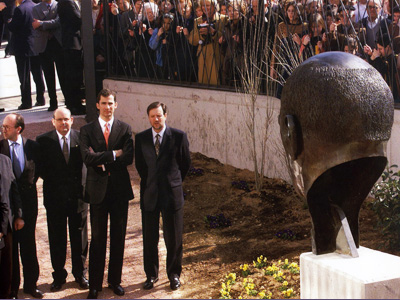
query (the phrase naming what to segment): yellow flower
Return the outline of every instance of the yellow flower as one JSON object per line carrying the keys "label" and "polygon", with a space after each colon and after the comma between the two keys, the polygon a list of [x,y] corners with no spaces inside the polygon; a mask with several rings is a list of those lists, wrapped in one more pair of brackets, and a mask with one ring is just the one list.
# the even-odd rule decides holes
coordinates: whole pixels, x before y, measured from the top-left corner
{"label": "yellow flower", "polygon": [[280,277],[284,276],[283,275],[283,272],[281,271],[279,271],[277,275]]}
{"label": "yellow flower", "polygon": [[281,260],[278,261],[278,266],[281,265],[282,261],[281,263]]}
{"label": "yellow flower", "polygon": [[257,262],[253,261],[253,266],[256,267],[256,263]]}
{"label": "yellow flower", "polygon": [[261,296],[259,297],[264,298],[266,294],[265,295],[265,291],[260,291],[262,292],[259,292],[258,296]]}
{"label": "yellow flower", "polygon": [[242,296],[239,296],[238,299],[243,299]]}
{"label": "yellow flower", "polygon": [[274,273],[273,276],[274,280],[277,276],[277,274]]}
{"label": "yellow flower", "polygon": [[287,280],[286,282],[285,280],[282,284],[283,286],[287,286],[288,284]]}
{"label": "yellow flower", "polygon": [[285,264],[288,265],[289,264],[288,259],[285,259]]}

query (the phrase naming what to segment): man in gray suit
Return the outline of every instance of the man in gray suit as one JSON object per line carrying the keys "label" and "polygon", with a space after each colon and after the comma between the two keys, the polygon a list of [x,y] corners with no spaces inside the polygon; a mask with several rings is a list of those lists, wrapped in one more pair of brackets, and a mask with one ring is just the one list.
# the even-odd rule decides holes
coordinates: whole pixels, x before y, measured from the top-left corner
{"label": "man in gray suit", "polygon": [[34,19],[32,26],[34,29],[33,35],[34,39],[33,47],[35,52],[39,53],[40,61],[43,70],[50,99],[50,106],[48,111],[53,111],[57,109],[58,105],[56,91],[56,82],[54,64],[57,66],[57,73],[62,91],[64,94],[65,76],[65,70],[64,65],[63,50],[61,46],[61,27],[57,11],[57,2],[54,0],[42,0],[42,2],[37,4],[33,9],[32,14]]}
{"label": "man in gray suit", "polygon": [[10,158],[0,153],[0,197],[6,201],[10,208],[8,215],[8,222],[6,235],[3,237],[5,246],[1,251],[0,266],[0,299],[5,299],[9,298],[11,287],[12,263],[12,230],[21,230],[24,226],[24,222],[22,218],[22,206],[15,177],[13,172],[11,160]]}

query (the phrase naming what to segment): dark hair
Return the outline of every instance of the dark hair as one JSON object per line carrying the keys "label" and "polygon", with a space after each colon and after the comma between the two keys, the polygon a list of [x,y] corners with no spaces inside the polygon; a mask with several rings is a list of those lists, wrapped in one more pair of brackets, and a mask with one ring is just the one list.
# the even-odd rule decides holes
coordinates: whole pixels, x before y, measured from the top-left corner
{"label": "dark hair", "polygon": [[390,38],[388,34],[386,33],[382,33],[384,34],[379,34],[376,40],[376,44],[378,44],[386,48],[389,45],[391,45]]}
{"label": "dark hair", "polygon": [[163,111],[163,114],[164,116],[167,112],[167,107],[164,103],[160,102],[154,102],[150,104],[147,108],[147,115],[149,115],[150,110],[157,108],[161,106],[161,107]]}
{"label": "dark hair", "polygon": [[24,119],[23,116],[17,113],[11,113],[12,116],[13,114],[16,118],[16,127],[14,128],[21,127],[20,133],[22,133],[25,127]]}
{"label": "dark hair", "polygon": [[99,103],[101,97],[106,97],[113,96],[114,100],[114,102],[118,101],[116,99],[116,93],[113,91],[109,89],[102,89],[98,94],[97,99],[97,103]]}

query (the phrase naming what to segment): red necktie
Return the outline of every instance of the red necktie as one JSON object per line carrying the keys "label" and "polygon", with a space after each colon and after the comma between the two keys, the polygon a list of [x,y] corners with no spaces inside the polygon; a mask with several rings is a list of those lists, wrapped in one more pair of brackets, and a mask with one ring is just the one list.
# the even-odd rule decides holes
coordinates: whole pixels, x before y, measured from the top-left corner
{"label": "red necktie", "polygon": [[108,147],[108,141],[110,133],[109,126],[109,125],[107,122],[105,125],[104,136],[106,143],[107,149]]}

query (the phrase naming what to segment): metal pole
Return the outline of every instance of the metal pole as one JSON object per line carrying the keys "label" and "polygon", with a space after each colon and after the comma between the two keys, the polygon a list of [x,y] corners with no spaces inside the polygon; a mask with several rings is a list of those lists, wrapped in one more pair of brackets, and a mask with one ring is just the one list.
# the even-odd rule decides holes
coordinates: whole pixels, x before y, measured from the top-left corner
{"label": "metal pole", "polygon": [[82,31],[82,41],[84,57],[84,75],[85,83],[86,105],[86,121],[90,122],[97,118],[96,99],[95,71],[94,58],[93,33],[92,12],[91,1],[87,1],[83,0],[81,3]]}

